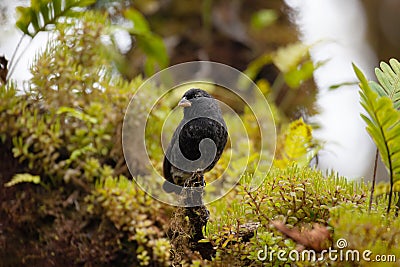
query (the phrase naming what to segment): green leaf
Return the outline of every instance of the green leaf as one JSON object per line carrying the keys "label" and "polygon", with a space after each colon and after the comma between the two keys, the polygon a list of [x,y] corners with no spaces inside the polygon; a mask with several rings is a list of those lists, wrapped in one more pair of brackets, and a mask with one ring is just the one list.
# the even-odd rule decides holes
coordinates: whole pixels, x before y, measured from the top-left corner
{"label": "green leaf", "polygon": [[303,82],[311,78],[312,78],[314,72],[316,68],[311,60],[309,60],[304,63],[297,68],[288,71],[284,76],[285,81],[290,88],[295,89],[299,87]]}
{"label": "green leaf", "polygon": [[62,12],[62,7],[61,9],[62,4],[62,0],[53,0],[53,7],[54,17],[58,17]]}
{"label": "green leaf", "polygon": [[90,152],[94,152],[96,151],[92,144],[89,144],[81,148],[77,149],[73,151],[72,152],[70,157],[66,162],[68,165],[75,161],[80,157]]}
{"label": "green leaf", "polygon": [[18,6],[16,9],[19,19],[17,20],[16,25],[23,33],[29,35],[28,26],[29,28],[30,20],[30,9],[27,7]]}
{"label": "green leaf", "polygon": [[261,10],[256,12],[252,15],[251,20],[251,26],[256,29],[261,29],[269,26],[276,22],[277,18],[278,20],[278,15],[276,11],[272,9],[263,9]]}
{"label": "green leaf", "polygon": [[330,86],[329,85],[329,90],[334,90],[344,86],[353,86],[358,84],[358,82],[344,82],[342,83],[334,84]]}
{"label": "green leaf", "polygon": [[272,58],[271,54],[267,53],[269,54],[265,54],[256,59],[251,62],[247,68],[244,73],[252,80],[254,80],[263,67],[264,66],[271,63],[272,62]]}
{"label": "green leaf", "polygon": [[44,21],[50,21],[51,16],[50,9],[50,5],[42,5],[40,8],[40,12],[43,17]]}
{"label": "green leaf", "polygon": [[62,114],[66,114],[72,117],[74,117],[85,122],[89,122],[90,123],[95,124],[99,121],[96,118],[82,112],[73,108],[67,107],[61,107],[57,110],[56,114],[58,115]]}
{"label": "green leaf", "polygon": [[144,65],[144,71],[147,76],[151,76],[154,72],[155,74],[155,67],[156,63],[154,59],[152,57],[148,57]]}
{"label": "green leaf", "polygon": [[390,65],[384,62],[381,62],[380,67],[375,69],[375,73],[378,80],[380,84],[373,82],[370,83],[371,87],[381,96],[385,95],[390,98],[394,106],[398,111],[400,107],[400,64],[398,60],[394,59],[389,60]]}
{"label": "green leaf", "polygon": [[303,44],[298,42],[299,43],[294,43],[278,49],[272,58],[273,62],[276,66],[281,72],[286,73],[294,69],[305,59],[308,54],[309,50],[309,46]]}
{"label": "green leaf", "polygon": [[151,34],[151,35],[142,36],[138,36],[137,38],[137,42],[138,46],[139,47],[143,50],[148,57],[150,57],[160,64],[161,67],[166,67],[168,64],[168,58],[166,49],[162,39],[159,37],[155,35]]}
{"label": "green leaf", "polygon": [[133,34],[139,34],[143,35],[150,34],[151,32],[148,23],[144,17],[141,13],[134,9],[129,9],[124,12],[124,16],[128,19],[133,23],[133,27],[129,31]]}
{"label": "green leaf", "polygon": [[75,8],[80,8],[88,6],[95,3],[97,0],[64,0],[64,6],[63,4],[63,0],[31,0],[31,4],[29,7],[25,7],[19,6],[16,8],[18,16],[17,20],[16,25],[23,33],[33,38],[41,31],[45,31],[48,25],[53,25],[59,18],[64,17],[71,17],[78,12]]}

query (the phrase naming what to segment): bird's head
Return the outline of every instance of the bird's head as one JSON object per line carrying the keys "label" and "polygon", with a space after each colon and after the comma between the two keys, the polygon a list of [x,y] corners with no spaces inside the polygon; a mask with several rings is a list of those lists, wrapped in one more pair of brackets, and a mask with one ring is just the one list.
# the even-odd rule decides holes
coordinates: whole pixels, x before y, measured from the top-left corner
{"label": "bird's head", "polygon": [[191,89],[186,92],[185,93],[182,98],[178,104],[178,106],[186,108],[191,107],[194,101],[195,102],[200,98],[204,97],[211,98],[213,98],[205,91],[200,89],[194,88],[192,89]]}
{"label": "bird's head", "polygon": [[191,89],[186,92],[183,96],[178,105],[179,106],[184,108],[184,120],[190,120],[195,118],[204,117],[210,118],[217,119],[221,117],[221,111],[217,101],[209,94],[205,91],[200,89],[194,88],[196,89]]}

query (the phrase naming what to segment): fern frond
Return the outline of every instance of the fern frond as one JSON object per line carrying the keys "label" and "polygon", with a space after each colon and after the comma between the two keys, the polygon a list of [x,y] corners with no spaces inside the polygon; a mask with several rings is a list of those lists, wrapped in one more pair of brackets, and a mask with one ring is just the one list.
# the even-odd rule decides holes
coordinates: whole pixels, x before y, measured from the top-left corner
{"label": "fern frond", "polygon": [[16,9],[19,16],[16,25],[23,33],[33,38],[41,31],[45,31],[47,26],[55,23],[58,18],[67,16],[70,17],[76,16],[77,12],[79,12],[75,9],[85,7],[89,5],[94,4],[97,0],[31,0],[31,4],[27,7],[19,6]]}
{"label": "fern frond", "polygon": [[[394,103],[387,95],[381,96],[371,88],[370,84],[362,72],[353,64],[354,70],[360,82],[360,88],[361,104],[368,114],[368,116],[360,114],[367,125],[366,129],[378,148],[381,158],[389,173],[391,187],[389,196],[388,211],[390,208],[393,191],[393,184],[400,180],[400,114],[394,107]],[[386,83],[383,88],[388,89],[388,84]],[[391,74],[387,73],[384,75],[393,75]]]}
{"label": "fern frond", "polygon": [[375,91],[381,96],[385,96],[389,97],[392,101],[395,109],[400,110],[400,64],[398,60],[394,59],[390,59],[388,64],[384,62],[381,62],[380,67],[375,69],[375,73],[378,80],[380,84],[373,81],[369,82],[370,87]]}

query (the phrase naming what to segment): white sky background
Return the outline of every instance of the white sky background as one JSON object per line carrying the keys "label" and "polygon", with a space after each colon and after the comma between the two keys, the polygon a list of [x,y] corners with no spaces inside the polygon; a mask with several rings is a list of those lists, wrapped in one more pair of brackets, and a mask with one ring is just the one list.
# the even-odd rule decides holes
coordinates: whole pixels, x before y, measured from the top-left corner
{"label": "white sky background", "polygon": [[316,137],[326,141],[324,148],[320,155],[319,166],[323,169],[333,169],[350,178],[365,176],[370,173],[375,150],[372,142],[365,129],[365,125],[359,114],[363,110],[359,103],[358,86],[346,86],[332,91],[328,90],[329,86],[340,83],[357,81],[351,63],[354,62],[370,79],[374,77],[373,70],[377,63],[373,52],[369,47],[366,40],[366,19],[359,0],[285,0],[289,5],[297,11],[295,19],[299,26],[302,34],[302,41],[308,44],[316,44],[311,51],[311,55],[314,61],[330,60],[315,72],[315,79],[319,89],[318,104],[322,113],[314,118],[321,125],[321,129],[315,132]]}
{"label": "white sky background", "polygon": [[[323,169],[332,169],[350,178],[365,176],[370,171],[375,150],[370,139],[365,130],[365,126],[359,115],[362,110],[359,104],[358,87],[354,86],[342,87],[334,91],[328,91],[328,87],[334,84],[357,81],[351,66],[352,62],[356,63],[369,77],[373,77],[373,67],[377,65],[373,53],[366,44],[365,35],[366,31],[364,13],[358,0],[286,0],[289,5],[298,11],[296,19],[302,33],[302,41],[308,44],[316,44],[312,49],[311,54],[314,61],[329,60],[326,64],[316,71],[315,77],[319,90],[318,103],[322,114],[314,118],[321,125],[321,129],[315,132],[316,137],[326,141],[324,148],[319,157],[319,166]],[[0,2],[0,5],[7,5],[9,22],[5,25],[0,25],[0,55],[4,54],[10,59],[22,33],[15,28],[15,7],[22,4],[27,5],[29,0],[14,1]],[[48,34],[39,34],[28,48],[18,65],[12,77],[20,83],[30,77],[29,67],[37,51],[47,43]],[[28,37],[21,46],[24,47],[29,40]]]}

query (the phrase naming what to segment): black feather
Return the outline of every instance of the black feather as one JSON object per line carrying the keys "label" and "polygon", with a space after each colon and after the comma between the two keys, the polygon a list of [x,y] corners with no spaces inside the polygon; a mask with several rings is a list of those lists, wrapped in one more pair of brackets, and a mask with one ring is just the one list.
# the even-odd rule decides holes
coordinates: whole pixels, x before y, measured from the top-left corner
{"label": "black feather", "polygon": [[[194,173],[199,171],[203,173],[210,171],[215,165],[220,158],[226,144],[228,135],[226,125],[223,119],[221,111],[217,101],[206,92],[200,89],[190,89],[183,95],[182,99],[189,100],[191,105],[184,108],[184,117],[178,126],[173,135],[170,143],[165,154],[163,165],[163,172],[164,178],[169,182],[165,182],[163,186],[164,190],[169,193],[173,192],[180,193],[182,185],[184,186],[186,179],[190,178]],[[194,166],[202,166],[197,170],[187,171],[191,168],[181,168],[185,165],[175,166],[171,163],[178,155],[179,150],[185,158],[190,161],[195,161],[203,158],[200,152],[200,144],[202,140],[210,139],[215,145],[215,149],[212,149],[208,146],[204,146],[205,155],[209,155],[213,156],[207,163],[199,162],[190,167],[198,168]]]}

